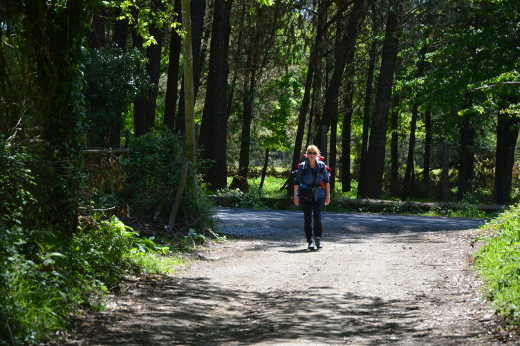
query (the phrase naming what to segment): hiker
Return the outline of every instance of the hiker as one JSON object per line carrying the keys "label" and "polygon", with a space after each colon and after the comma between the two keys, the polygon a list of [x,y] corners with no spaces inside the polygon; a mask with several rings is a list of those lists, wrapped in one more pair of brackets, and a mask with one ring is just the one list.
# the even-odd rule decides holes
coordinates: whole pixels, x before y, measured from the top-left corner
{"label": "hiker", "polygon": [[330,196],[330,175],[326,165],[321,159],[321,154],[316,145],[309,145],[306,151],[305,160],[300,163],[295,173],[293,202],[297,207],[301,203],[304,214],[304,228],[309,250],[313,251],[321,248],[322,225],[321,222],[321,211],[324,205],[328,205],[331,201]]}

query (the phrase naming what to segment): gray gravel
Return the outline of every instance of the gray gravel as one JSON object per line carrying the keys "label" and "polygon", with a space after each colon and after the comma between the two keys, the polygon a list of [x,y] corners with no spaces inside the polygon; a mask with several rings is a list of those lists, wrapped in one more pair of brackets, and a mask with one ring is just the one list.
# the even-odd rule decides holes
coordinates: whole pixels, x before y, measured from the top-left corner
{"label": "gray gravel", "polygon": [[[409,216],[369,214],[353,214],[329,212],[323,211],[322,222],[326,235],[336,234],[347,230],[367,233],[378,233],[386,231],[393,233],[414,232],[424,232],[436,230],[460,230],[477,228],[484,224],[482,220],[440,217]],[[217,208],[215,213],[219,232],[227,235],[244,238],[263,238],[271,236],[293,236],[298,232],[303,236],[303,211],[282,211],[229,208]]]}
{"label": "gray gravel", "polygon": [[493,338],[494,315],[481,295],[480,284],[472,269],[473,240],[482,221],[477,220],[391,215],[325,213],[323,217],[324,226],[323,249],[311,252],[307,250],[303,232],[303,216],[301,212],[218,208],[216,212],[218,231],[230,236],[228,241],[215,243],[200,251],[197,260],[171,278],[138,282],[128,287],[125,294],[118,296],[109,310],[84,320],[76,344],[85,345],[371,345],[472,345],[504,345]]}

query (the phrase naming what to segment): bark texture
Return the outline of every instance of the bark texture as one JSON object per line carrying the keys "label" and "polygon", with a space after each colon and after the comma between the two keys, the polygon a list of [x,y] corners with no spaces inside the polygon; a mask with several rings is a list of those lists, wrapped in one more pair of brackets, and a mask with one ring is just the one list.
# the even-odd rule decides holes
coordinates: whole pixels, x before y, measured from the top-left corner
{"label": "bark texture", "polygon": [[212,36],[210,46],[209,71],[207,81],[207,88],[202,119],[200,136],[199,140],[202,158],[211,161],[203,172],[211,190],[227,187],[227,162],[226,158],[228,113],[227,98],[228,59],[230,26],[230,16],[232,0],[216,0],[214,6],[212,29]]}
{"label": "bark texture", "polygon": [[381,65],[377,89],[374,114],[370,133],[366,176],[367,180],[371,184],[366,184],[363,197],[379,198],[382,192],[385,157],[386,133],[386,120],[390,107],[395,68],[396,64],[398,49],[400,30],[399,18],[401,14],[402,9],[400,1],[393,1],[390,9],[388,15],[384,40]]}

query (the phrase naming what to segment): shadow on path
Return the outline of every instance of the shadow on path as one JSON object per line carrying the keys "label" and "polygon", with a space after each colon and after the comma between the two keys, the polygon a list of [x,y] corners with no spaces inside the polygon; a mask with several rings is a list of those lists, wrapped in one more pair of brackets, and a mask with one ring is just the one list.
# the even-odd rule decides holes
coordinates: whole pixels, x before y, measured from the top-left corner
{"label": "shadow on path", "polygon": [[[327,294],[327,287],[313,287],[306,291],[271,291],[264,293],[217,287],[204,278],[170,278],[157,282],[138,282],[129,295],[119,302],[121,308],[117,312],[96,314],[93,321],[81,322],[80,329],[91,345],[173,345],[177,344],[198,345],[252,344],[265,341],[272,342],[279,340],[305,340],[312,343],[347,342],[353,338],[363,338],[365,344],[374,344],[402,342],[404,334],[411,342],[422,344],[430,337],[429,329],[419,325],[422,321],[417,299],[425,299],[424,295],[410,300],[387,300],[376,297],[354,295],[348,292]],[[453,335],[435,339],[437,345],[456,344],[460,337]]]}

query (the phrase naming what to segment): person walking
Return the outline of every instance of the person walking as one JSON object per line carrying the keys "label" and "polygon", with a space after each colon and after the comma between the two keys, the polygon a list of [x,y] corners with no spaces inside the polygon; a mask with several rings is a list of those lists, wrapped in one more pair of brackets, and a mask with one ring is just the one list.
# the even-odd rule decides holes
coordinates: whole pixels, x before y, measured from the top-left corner
{"label": "person walking", "polygon": [[305,159],[299,164],[294,178],[293,203],[298,207],[301,203],[304,214],[304,228],[309,250],[313,251],[321,248],[321,238],[323,230],[321,220],[321,211],[324,205],[328,205],[331,201],[330,194],[330,175],[324,162],[320,160],[321,154],[316,145],[309,145],[306,150]]}

